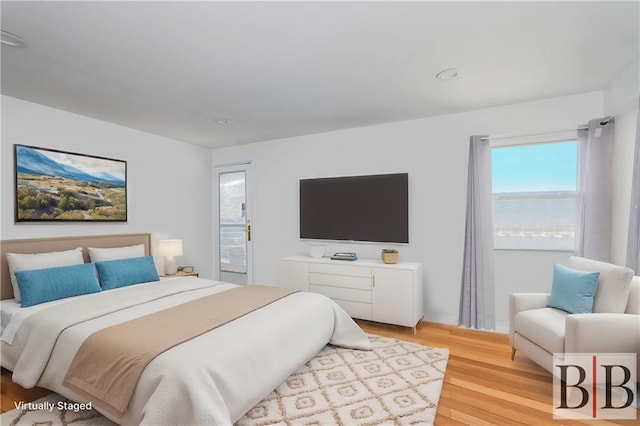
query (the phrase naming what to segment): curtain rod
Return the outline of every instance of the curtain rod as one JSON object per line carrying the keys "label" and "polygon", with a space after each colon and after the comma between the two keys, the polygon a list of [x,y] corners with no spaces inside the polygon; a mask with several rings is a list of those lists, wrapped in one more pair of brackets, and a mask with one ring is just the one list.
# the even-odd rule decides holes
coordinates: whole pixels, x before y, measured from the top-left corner
{"label": "curtain rod", "polygon": [[[481,140],[493,140],[523,138],[548,135],[553,134],[565,133],[573,131],[582,130],[588,130],[588,124],[582,124],[574,128],[557,130],[553,131],[547,131],[538,133],[528,134],[500,134],[492,136],[482,137]],[[600,123],[601,125],[605,125],[615,118],[613,114],[604,118]]]}

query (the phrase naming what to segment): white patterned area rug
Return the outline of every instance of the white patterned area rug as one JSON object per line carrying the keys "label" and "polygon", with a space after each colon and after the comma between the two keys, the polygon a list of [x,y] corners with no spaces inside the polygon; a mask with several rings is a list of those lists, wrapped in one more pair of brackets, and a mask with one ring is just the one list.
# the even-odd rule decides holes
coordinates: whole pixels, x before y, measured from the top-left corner
{"label": "white patterned area rug", "polygon": [[[432,425],[434,421],[448,357],[447,349],[432,348],[391,338],[370,335],[373,351],[354,350],[327,346],[315,357],[297,371],[235,424],[239,426],[294,425]],[[47,402],[53,405],[14,410],[1,415],[0,420],[1,425],[79,425],[112,426],[111,422],[93,410],[74,412],[71,405],[67,410],[58,408],[58,401],[67,401],[53,393],[35,403]],[[46,410],[53,406],[53,411]]]}

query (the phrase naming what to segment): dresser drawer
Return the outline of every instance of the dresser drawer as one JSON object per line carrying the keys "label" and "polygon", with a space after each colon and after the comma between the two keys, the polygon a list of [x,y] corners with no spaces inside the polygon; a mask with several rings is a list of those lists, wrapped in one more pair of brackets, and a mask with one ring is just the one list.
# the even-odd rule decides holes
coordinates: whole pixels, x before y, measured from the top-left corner
{"label": "dresser drawer", "polygon": [[338,305],[353,318],[368,320],[372,320],[372,308],[371,304],[341,300],[337,299],[334,302]]}
{"label": "dresser drawer", "polygon": [[310,292],[320,293],[333,299],[338,299],[356,302],[371,303],[372,298],[371,291],[366,291],[362,290],[343,288],[310,284]]}
{"label": "dresser drawer", "polygon": [[309,283],[312,284],[332,286],[371,291],[372,285],[372,279],[369,277],[349,276],[343,275],[335,275],[320,273],[309,273]]}
{"label": "dresser drawer", "polygon": [[365,277],[371,277],[371,268],[367,267],[359,267],[350,265],[328,264],[309,264],[309,271],[312,273],[320,273],[336,275],[354,276]]}

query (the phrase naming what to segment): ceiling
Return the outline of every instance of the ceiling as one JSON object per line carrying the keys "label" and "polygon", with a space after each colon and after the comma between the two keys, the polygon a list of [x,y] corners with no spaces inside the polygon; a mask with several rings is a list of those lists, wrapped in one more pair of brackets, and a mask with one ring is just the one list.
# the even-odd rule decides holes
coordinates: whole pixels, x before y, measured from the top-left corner
{"label": "ceiling", "polygon": [[[84,1],[62,2],[2,1],[1,28],[24,38],[30,46],[23,49],[1,46],[2,93],[11,96],[207,147],[219,147],[444,114],[604,89],[639,54],[639,2],[182,2],[178,1],[106,2]],[[440,70],[460,67],[459,78],[441,82],[434,77]],[[215,123],[220,117],[232,120],[227,124]]]}

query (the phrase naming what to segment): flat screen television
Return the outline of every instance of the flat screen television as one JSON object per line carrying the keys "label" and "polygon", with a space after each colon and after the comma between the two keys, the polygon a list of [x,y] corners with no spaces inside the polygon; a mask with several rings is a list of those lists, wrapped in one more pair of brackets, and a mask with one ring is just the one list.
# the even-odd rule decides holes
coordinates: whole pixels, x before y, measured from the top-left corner
{"label": "flat screen television", "polygon": [[300,179],[300,238],[307,239],[358,241],[389,243],[409,243],[408,222],[408,173],[391,174],[307,179]]}

